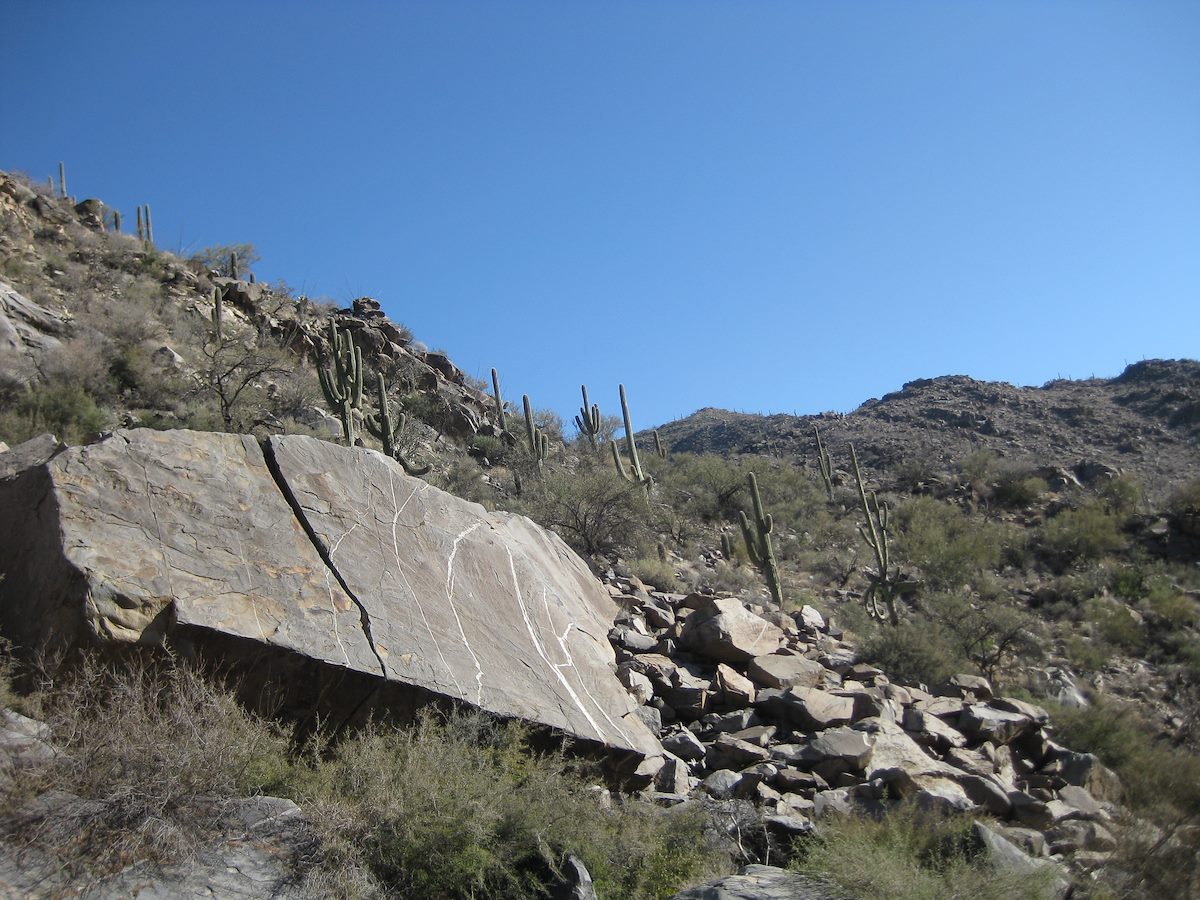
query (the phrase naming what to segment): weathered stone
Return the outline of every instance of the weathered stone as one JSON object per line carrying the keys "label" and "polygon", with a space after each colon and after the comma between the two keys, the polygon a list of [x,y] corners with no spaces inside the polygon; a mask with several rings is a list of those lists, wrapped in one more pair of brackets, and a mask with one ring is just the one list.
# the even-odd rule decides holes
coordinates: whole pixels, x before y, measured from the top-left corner
{"label": "weathered stone", "polygon": [[1051,853],[1057,854],[1072,853],[1082,850],[1099,851],[1111,851],[1117,848],[1117,842],[1113,834],[1101,825],[1093,821],[1077,819],[1070,819],[1057,822],[1044,833]]}
{"label": "weathered stone", "polygon": [[818,631],[824,631],[826,628],[826,623],[824,618],[818,610],[806,603],[794,616],[798,624],[807,628]]}
{"label": "weathered stone", "polygon": [[710,796],[719,800],[727,800],[733,798],[742,780],[742,776],[738,773],[728,769],[720,769],[707,776],[701,783],[702,790]]}
{"label": "weathered stone", "polygon": [[981,807],[991,814],[1001,818],[1007,817],[1011,813],[1013,805],[1006,789],[994,778],[965,773],[957,777],[957,782],[962,788],[971,802]]}
{"label": "weathered stone", "polygon": [[[246,898],[300,896],[303,873],[293,862],[311,855],[316,844],[313,831],[293,801],[269,797],[213,802],[213,837],[192,847],[184,860],[134,863],[109,874],[96,876],[85,883],[79,881],[73,867],[41,847],[13,841],[0,842],[0,893],[8,897],[48,898],[69,896],[166,898],[173,897],[215,897]],[[61,791],[42,795],[16,812],[5,825],[9,828],[37,829],[73,835],[86,821],[103,812],[103,802],[87,801]],[[104,860],[110,867],[116,860]]]}
{"label": "weathered stone", "polygon": [[784,689],[797,686],[816,687],[822,685],[826,669],[818,663],[798,655],[774,654],[752,658],[747,666],[747,674],[752,681],[761,686]]}
{"label": "weathered stone", "polygon": [[980,676],[967,674],[957,674],[949,677],[948,684],[955,692],[956,696],[965,698],[969,695],[977,701],[987,701],[993,698],[993,692],[991,684],[987,679]]}
{"label": "weathered stone", "polygon": [[767,747],[778,730],[775,725],[758,725],[739,731],[730,733],[733,738],[763,747]]}
{"label": "weathered stone", "polygon": [[705,758],[707,747],[688,729],[683,729],[662,739],[663,748],[673,754],[685,760],[700,760]]}
{"label": "weathered stone", "polygon": [[618,678],[638,703],[643,705],[649,702],[654,696],[653,686],[649,678],[637,671],[623,665],[617,668]]}
{"label": "weathered stone", "polygon": [[1019,874],[1029,874],[1049,869],[1052,873],[1054,887],[1053,896],[1057,898],[1068,896],[1070,889],[1070,883],[1061,867],[1051,861],[1032,858],[1015,844],[985,824],[977,821],[973,826],[973,835],[983,849],[993,868],[1000,872]]}
{"label": "weathered stone", "polygon": [[227,434],[124,430],[99,443],[69,450],[0,484],[0,621],[11,640],[29,649],[56,642],[172,643],[186,653],[190,646],[294,694],[292,702],[357,704],[363,717],[381,706],[409,704],[438,695],[561,730],[581,740],[656,757],[660,746],[633,712],[637,705],[615,678],[613,652],[605,637],[616,609],[584,564],[561,540],[520,516],[489,512],[406,475],[396,462],[372,450],[340,447],[307,437],[273,437],[261,448],[253,438]]}
{"label": "weathered stone", "polygon": [[550,892],[551,900],[598,900],[590,874],[582,861],[573,854],[568,854],[560,883]]}
{"label": "weathered stone", "polygon": [[690,774],[686,763],[683,759],[668,752],[664,754],[664,763],[661,769],[656,773],[654,783],[656,788],[662,792],[676,794],[687,794],[691,789],[695,781]]}
{"label": "weathered stone", "polygon": [[909,708],[905,713],[903,722],[905,729],[916,734],[917,740],[944,752],[952,748],[962,748],[968,743],[966,737],[937,716],[919,709]]}
{"label": "weathered stone", "polygon": [[854,702],[852,697],[841,696],[818,689],[797,687],[789,690],[790,695],[796,703],[799,711],[799,723],[808,730],[822,730],[839,725],[847,724],[853,720]]}
{"label": "weathered stone", "polygon": [[736,739],[727,734],[721,734],[709,745],[706,759],[710,769],[729,768],[740,768],[769,760],[771,756],[770,751],[760,746]]}
{"label": "weathered stone", "polygon": [[742,868],[736,875],[726,876],[683,891],[673,896],[670,900],[840,900],[842,895],[824,882],[776,867],[761,865],[750,865]]}
{"label": "weathered stone", "polygon": [[1007,744],[1029,732],[1036,727],[1033,719],[1022,713],[1003,710],[984,704],[971,704],[964,708],[958,720],[959,730],[970,738],[976,741],[991,741],[996,744]]}
{"label": "weathered stone", "polygon": [[1061,766],[1059,775],[1069,784],[1085,788],[1094,798],[1104,801],[1116,802],[1120,800],[1122,789],[1119,777],[1114,772],[1103,765],[1094,754],[1068,752],[1060,757]]}
{"label": "weathered stone", "polygon": [[716,684],[719,690],[721,707],[739,709],[746,707],[753,703],[756,693],[754,684],[747,678],[725,663],[718,664],[717,671]]}
{"label": "weathered stone", "polygon": [[751,612],[736,598],[713,599],[706,598],[685,621],[682,637],[685,646],[702,655],[714,660],[736,663],[745,662],[757,656],[772,653],[784,642],[784,634],[780,629]]}
{"label": "weathered stone", "polygon": [[868,765],[874,750],[873,744],[865,733],[849,728],[842,727],[826,730],[810,742],[808,750],[815,762],[828,759],[835,759],[845,763],[849,770],[862,770]]}
{"label": "weathered stone", "polygon": [[23,442],[15,447],[7,449],[0,455],[0,481],[9,479],[31,467],[43,465],[59,453],[66,449],[66,445],[50,434],[43,434]]}

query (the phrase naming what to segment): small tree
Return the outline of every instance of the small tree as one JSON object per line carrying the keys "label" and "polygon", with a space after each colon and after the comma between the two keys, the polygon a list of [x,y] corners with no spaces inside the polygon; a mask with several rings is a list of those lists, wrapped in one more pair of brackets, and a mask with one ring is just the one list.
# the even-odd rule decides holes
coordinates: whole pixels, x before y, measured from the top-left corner
{"label": "small tree", "polygon": [[[215,271],[219,276],[232,278],[249,272],[255,264],[262,259],[252,243],[245,242],[226,245],[215,245],[204,248],[192,255],[191,261],[210,271]],[[239,270],[236,274],[232,269],[234,259]]]}

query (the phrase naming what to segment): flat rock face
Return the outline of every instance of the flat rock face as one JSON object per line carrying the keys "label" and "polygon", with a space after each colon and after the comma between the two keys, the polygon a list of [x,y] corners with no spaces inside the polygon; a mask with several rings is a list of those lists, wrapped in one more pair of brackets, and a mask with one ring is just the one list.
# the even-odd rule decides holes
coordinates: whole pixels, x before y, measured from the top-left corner
{"label": "flat rock face", "polygon": [[409,476],[393,461],[371,450],[342,447],[307,437],[275,437],[262,447],[249,436],[141,429],[118,432],[102,443],[71,449],[0,484],[0,625],[16,643],[28,647],[93,638],[119,643],[202,642],[206,654],[237,646],[241,658],[271,649],[291,652],[331,670],[470,703],[500,715],[526,719],[611,748],[657,756],[659,743],[633,713],[635,702],[617,680],[607,634],[616,608],[584,564],[561,540],[523,517],[489,512]]}

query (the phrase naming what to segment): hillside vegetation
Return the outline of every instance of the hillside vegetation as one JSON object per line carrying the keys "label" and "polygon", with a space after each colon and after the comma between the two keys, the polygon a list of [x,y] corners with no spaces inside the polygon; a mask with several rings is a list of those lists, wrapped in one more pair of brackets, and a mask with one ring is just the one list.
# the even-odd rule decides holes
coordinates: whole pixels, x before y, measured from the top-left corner
{"label": "hillside vegetation", "polygon": [[[1022,389],[955,378],[919,381],[843,416],[761,418],[710,410],[625,440],[637,413],[634,383],[625,409],[593,409],[585,392],[576,435],[556,415],[472,379],[362,297],[345,309],[251,278],[252,246],[216,247],[184,260],[114,226],[112,212],[94,200],[76,205],[16,176],[0,175],[0,356],[0,440],[12,446],[48,430],[70,444],[128,425],[265,434],[300,433],[380,448],[432,483],[489,507],[525,514],[561,535],[617,592],[718,593],[794,613],[808,606],[893,681],[939,689],[953,676],[970,673],[1049,709],[1056,742],[1095,754],[1120,776],[1129,813],[1112,852],[1074,854],[1078,896],[1183,896],[1197,887],[1200,809],[1200,363],[1139,362],[1119,377]],[[585,859],[604,896],[663,897],[758,851],[716,840],[700,812],[658,817],[620,798],[603,817],[589,816],[597,776],[561,754],[533,754],[520,728],[460,716],[346,736],[297,737],[288,723],[252,717],[217,688],[178,670],[150,668],[131,675],[92,671],[48,684],[25,670],[10,701],[74,738],[68,753],[41,777],[9,790],[8,811],[47,786],[80,793],[157,780],[165,769],[153,746],[135,748],[146,768],[121,769],[102,752],[140,735],[181,731],[176,715],[220,736],[228,756],[212,758],[202,742],[165,767],[195,770],[200,781],[140,798],[86,832],[110,853],[171,853],[186,845],[196,797],[272,793],[294,799],[322,824],[312,890],[348,895],[529,896],[548,888],[571,853]],[[928,824],[911,810],[888,832],[835,825],[789,851],[796,866],[832,878],[862,896],[937,896],[975,865],[958,822],[948,824],[940,849],[912,841]],[[866,857],[883,869],[923,860],[900,886],[861,884],[835,860]]]}

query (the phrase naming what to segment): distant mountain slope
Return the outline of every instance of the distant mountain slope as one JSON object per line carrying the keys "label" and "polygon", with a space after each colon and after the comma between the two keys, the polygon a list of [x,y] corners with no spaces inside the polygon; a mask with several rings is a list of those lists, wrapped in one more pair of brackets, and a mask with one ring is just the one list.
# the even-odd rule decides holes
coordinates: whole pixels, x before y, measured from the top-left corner
{"label": "distant mountain slope", "polygon": [[1015,461],[1071,468],[1090,462],[1135,474],[1152,497],[1162,496],[1178,483],[1200,475],[1200,362],[1189,360],[1148,360],[1131,365],[1117,378],[1051,382],[1040,388],[1020,388],[1001,382],[981,382],[961,375],[911,381],[898,391],[869,401],[845,416],[828,413],[815,416],[757,415],[707,408],[657,429],[674,451],[713,452],[724,454],[760,453],[815,459],[814,425],[840,465],[847,466],[848,444],[853,442],[865,466],[887,470],[899,465],[927,465],[933,471],[951,470],[968,455],[983,448]]}

